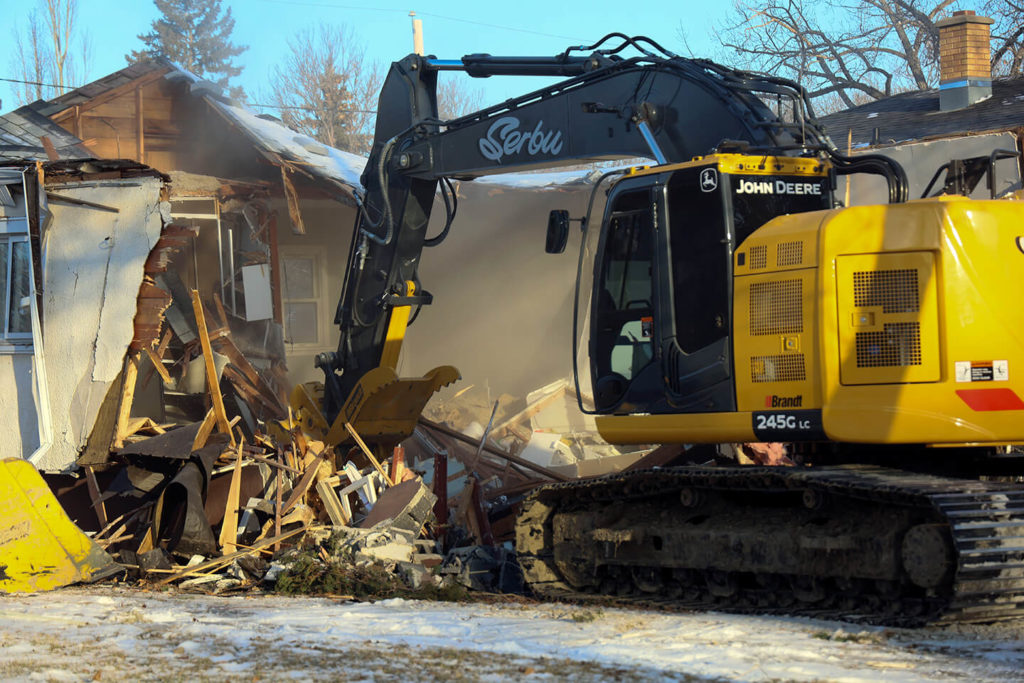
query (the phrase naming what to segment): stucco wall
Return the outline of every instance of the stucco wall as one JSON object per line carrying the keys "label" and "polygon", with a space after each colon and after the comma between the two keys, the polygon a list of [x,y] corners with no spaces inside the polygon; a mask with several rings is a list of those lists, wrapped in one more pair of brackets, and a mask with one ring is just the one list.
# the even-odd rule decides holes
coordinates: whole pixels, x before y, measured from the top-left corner
{"label": "stucco wall", "polygon": [[[41,470],[62,470],[72,465],[86,442],[107,389],[120,373],[125,353],[133,336],[133,321],[146,258],[158,239],[162,224],[159,194],[162,182],[153,178],[138,178],[130,180],[76,183],[48,189],[59,194],[119,209],[119,213],[50,201],[52,218],[46,229],[43,246],[44,290],[42,323],[47,380],[51,413],[52,443],[35,463]],[[18,384],[19,402],[32,400],[31,390],[25,393]],[[28,454],[22,443],[23,456]]]}

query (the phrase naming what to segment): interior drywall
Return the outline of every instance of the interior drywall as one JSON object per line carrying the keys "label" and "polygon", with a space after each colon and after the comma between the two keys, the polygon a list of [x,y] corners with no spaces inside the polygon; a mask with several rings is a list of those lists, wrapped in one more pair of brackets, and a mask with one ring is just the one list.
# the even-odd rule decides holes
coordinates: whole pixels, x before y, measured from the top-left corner
{"label": "interior drywall", "polygon": [[73,464],[87,440],[106,392],[121,370],[127,348],[132,339],[136,300],[144,274],[144,263],[159,237],[163,223],[161,212],[170,208],[160,203],[161,180],[154,178],[138,178],[129,180],[81,182],[47,188],[57,194],[116,209],[118,212],[57,201],[48,203],[52,217],[45,229],[43,248],[44,277],[43,326],[53,437],[52,445],[37,461],[38,468],[50,471],[66,469]]}
{"label": "interior drywall", "polygon": [[[456,390],[472,384],[488,387],[492,392],[524,396],[534,389],[572,374],[572,309],[579,241],[579,223],[573,223],[572,238],[565,254],[547,255],[544,250],[548,212],[554,208],[568,209],[573,217],[583,216],[590,186],[578,185],[552,190],[496,186],[492,184],[461,182],[458,213],[447,238],[439,247],[425,249],[420,263],[421,286],[434,295],[434,304],[424,308],[409,330],[399,362],[399,374],[413,376],[445,363],[458,367],[463,377]],[[296,235],[279,228],[278,243],[282,260],[289,254],[309,255],[317,260],[320,270],[317,276],[319,329],[317,345],[286,344],[290,382],[322,381],[322,373],[312,365],[315,353],[337,349],[338,331],[332,320],[340,293],[355,215],[353,208],[327,200],[303,202],[306,235]],[[427,234],[436,235],[444,224],[444,208],[438,201]]]}
{"label": "interior drywall", "polygon": [[[571,223],[570,242],[564,254],[546,254],[545,241],[549,210],[568,209],[572,218],[582,217],[590,191],[588,186],[545,191],[532,189],[502,188],[486,184],[461,183],[458,213],[447,239],[438,247],[425,250],[420,263],[421,286],[435,296],[433,305],[424,308],[408,332],[400,361],[399,374],[418,375],[438,365],[449,364],[459,368],[463,378],[453,391],[472,385],[485,386],[494,398],[503,393],[524,397],[535,389],[572,374],[572,317],[580,231],[578,222]],[[429,235],[439,232],[444,216],[443,209],[433,213]]]}
{"label": "interior drywall", "polygon": [[337,303],[339,298],[355,220],[355,209],[338,201],[325,199],[303,199],[300,205],[306,233],[299,236],[290,231],[287,206],[282,199],[274,202],[272,207],[278,216],[277,241],[282,284],[286,276],[284,261],[291,256],[311,259],[315,264],[314,278],[317,318],[316,341],[309,343],[295,343],[286,338],[285,345],[289,381],[294,384],[312,381],[322,381],[323,373],[313,365],[316,353],[336,350],[338,341],[338,329],[333,322]]}

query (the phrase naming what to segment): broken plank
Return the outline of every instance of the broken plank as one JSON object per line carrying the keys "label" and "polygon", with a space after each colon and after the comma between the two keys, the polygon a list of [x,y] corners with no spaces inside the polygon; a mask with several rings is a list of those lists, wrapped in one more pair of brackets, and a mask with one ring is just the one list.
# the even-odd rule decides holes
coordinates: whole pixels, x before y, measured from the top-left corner
{"label": "broken plank", "polygon": [[307,527],[301,527],[252,544],[251,548],[230,553],[219,558],[212,559],[194,566],[171,576],[165,577],[154,585],[158,587],[190,575],[202,572],[229,564],[239,557],[251,554],[265,548],[293,537],[306,531]]}
{"label": "broken plank", "polygon": [[46,194],[48,200],[54,202],[63,203],[91,208],[113,213],[119,213],[121,209],[105,205],[47,191]]}
{"label": "broken plank", "polygon": [[345,512],[338,496],[331,481],[340,482],[336,476],[331,478],[322,480],[316,484],[317,491],[324,505],[324,507],[333,525],[338,526],[347,526],[352,519]]}
{"label": "broken plank", "polygon": [[192,451],[199,450],[205,446],[211,434],[216,423],[216,416],[212,407],[207,413],[202,422],[197,433],[192,445]]}
{"label": "broken plank", "polygon": [[125,359],[123,381],[118,407],[115,435],[112,447],[117,449],[124,447],[124,440],[128,435],[128,424],[138,376],[138,354],[128,354]]}
{"label": "broken plank", "polygon": [[288,466],[273,459],[262,456],[254,453],[249,452],[245,454],[250,458],[256,461],[281,470],[297,475],[301,475],[302,471]]}
{"label": "broken plank", "polygon": [[144,350],[152,364],[154,369],[158,373],[165,384],[169,385],[173,384],[172,378],[170,376],[161,359],[157,357],[156,353],[148,347],[145,347]]}
{"label": "broken plank", "polygon": [[254,389],[260,393],[264,400],[274,407],[276,417],[283,417],[287,411],[277,395],[267,382],[251,364],[229,336],[223,336],[214,340],[218,352],[228,357],[229,361],[248,381]]}
{"label": "broken plank", "polygon": [[380,463],[370,450],[351,424],[346,422],[344,426],[374,467],[383,478],[385,482],[389,487],[395,485]]}
{"label": "broken plank", "polygon": [[219,543],[222,554],[230,546],[234,547],[237,541],[238,521],[238,509],[240,501],[241,474],[242,464],[242,448],[240,442],[237,451],[236,460],[230,483],[219,539]]}
{"label": "broken plank", "polygon": [[[274,533],[276,537],[281,535],[281,516],[282,500],[283,496],[282,492],[283,478],[282,472],[279,468],[277,472],[275,498],[275,512],[273,522]],[[276,454],[281,467],[285,467],[284,457],[279,449]],[[276,551],[280,548],[279,544],[274,544],[274,550]]]}
{"label": "broken plank", "polygon": [[289,498],[281,510],[281,515],[286,515],[299,501],[305,494],[313,483],[316,474],[320,466],[323,461],[318,458],[307,466],[300,480],[293,488]]}
{"label": "broken plank", "polygon": [[197,290],[191,291],[192,302],[205,363],[207,383],[211,398],[218,426],[221,431],[229,435],[232,445],[236,442],[227,418],[219,385],[209,336],[205,321],[204,309]]}
{"label": "broken plank", "polygon": [[292,223],[292,233],[298,235],[304,235],[306,232],[299,205],[299,199],[297,191],[289,176],[286,168],[283,164],[281,167],[282,183],[285,196],[290,219]]}
{"label": "broken plank", "polygon": [[87,484],[88,492],[101,529],[106,527],[108,523],[105,505],[104,501],[101,497],[99,488],[94,471],[92,466],[85,466],[84,468]]}

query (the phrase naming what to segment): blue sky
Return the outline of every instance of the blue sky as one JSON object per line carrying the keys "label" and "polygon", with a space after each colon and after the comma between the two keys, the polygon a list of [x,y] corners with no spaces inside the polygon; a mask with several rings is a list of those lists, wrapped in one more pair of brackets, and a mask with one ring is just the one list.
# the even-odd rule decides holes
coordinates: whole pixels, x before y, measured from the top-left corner
{"label": "blue sky", "polygon": [[[687,54],[679,33],[682,26],[694,55],[717,57],[713,31],[731,6],[730,2],[588,0],[584,2],[558,2],[529,0],[501,3],[436,0],[429,2],[362,2],[358,0],[224,0],[223,6],[230,6],[236,21],[233,40],[250,48],[235,61],[246,69],[236,81],[250,93],[265,92],[265,81],[274,65],[282,62],[287,52],[287,40],[303,29],[324,24],[345,24],[356,34],[370,59],[386,64],[412,51],[411,9],[424,22],[425,52],[447,59],[480,52],[501,55],[554,55],[572,44],[591,43],[610,31],[646,35],[674,51]],[[142,46],[136,36],[147,31],[158,13],[151,0],[79,0],[79,28],[90,39],[92,58],[85,82],[125,67],[124,55]],[[24,27],[35,0],[0,0],[8,33],[0,39],[0,77],[18,78],[13,59],[13,26]],[[538,86],[535,79],[492,78],[474,79],[472,85],[482,88],[486,102],[496,102]],[[12,84],[0,82],[0,111],[8,111],[18,106]]]}

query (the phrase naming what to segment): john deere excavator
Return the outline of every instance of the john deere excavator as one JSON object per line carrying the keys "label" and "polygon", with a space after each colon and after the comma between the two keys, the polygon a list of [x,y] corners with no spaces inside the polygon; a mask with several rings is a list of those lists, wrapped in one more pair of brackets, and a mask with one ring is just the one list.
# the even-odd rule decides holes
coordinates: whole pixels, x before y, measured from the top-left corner
{"label": "john deere excavator", "polygon": [[[590,379],[598,428],[608,442],[698,444],[787,441],[804,464],[796,467],[678,466],[542,487],[525,499],[517,524],[517,551],[530,587],[542,596],[612,596],[688,606],[840,616],[892,623],[1013,618],[1024,613],[1024,489],[1006,481],[1023,472],[1012,445],[1024,440],[1024,309],[1017,298],[1024,265],[1024,202],[948,195],[909,201],[905,171],[883,155],[842,156],[815,121],[805,92],[794,82],[673,55],[648,39],[611,34],[598,43],[550,57],[467,56],[455,62],[413,55],[393,64],[380,95],[376,128],[336,320],[342,330],[338,350],[316,359],[326,376],[323,388],[299,387],[293,400],[305,427],[338,444],[355,431],[384,450],[408,435],[431,393],[459,376],[447,365],[416,379],[397,379],[394,367],[409,318],[432,300],[417,276],[421,255],[446,239],[457,205],[450,180],[612,158],[650,157],[656,164],[606,174],[596,183],[583,225],[577,292],[576,338],[587,335],[585,364],[575,374]],[[562,76],[556,84],[452,121],[437,118],[437,73],[456,69],[474,76]],[[859,173],[879,175],[888,187],[889,204],[843,208],[835,197],[837,176]],[[569,230],[568,214],[554,211],[549,220],[547,251],[563,251]],[[425,234],[437,190],[448,208],[444,226],[435,237]]]}

